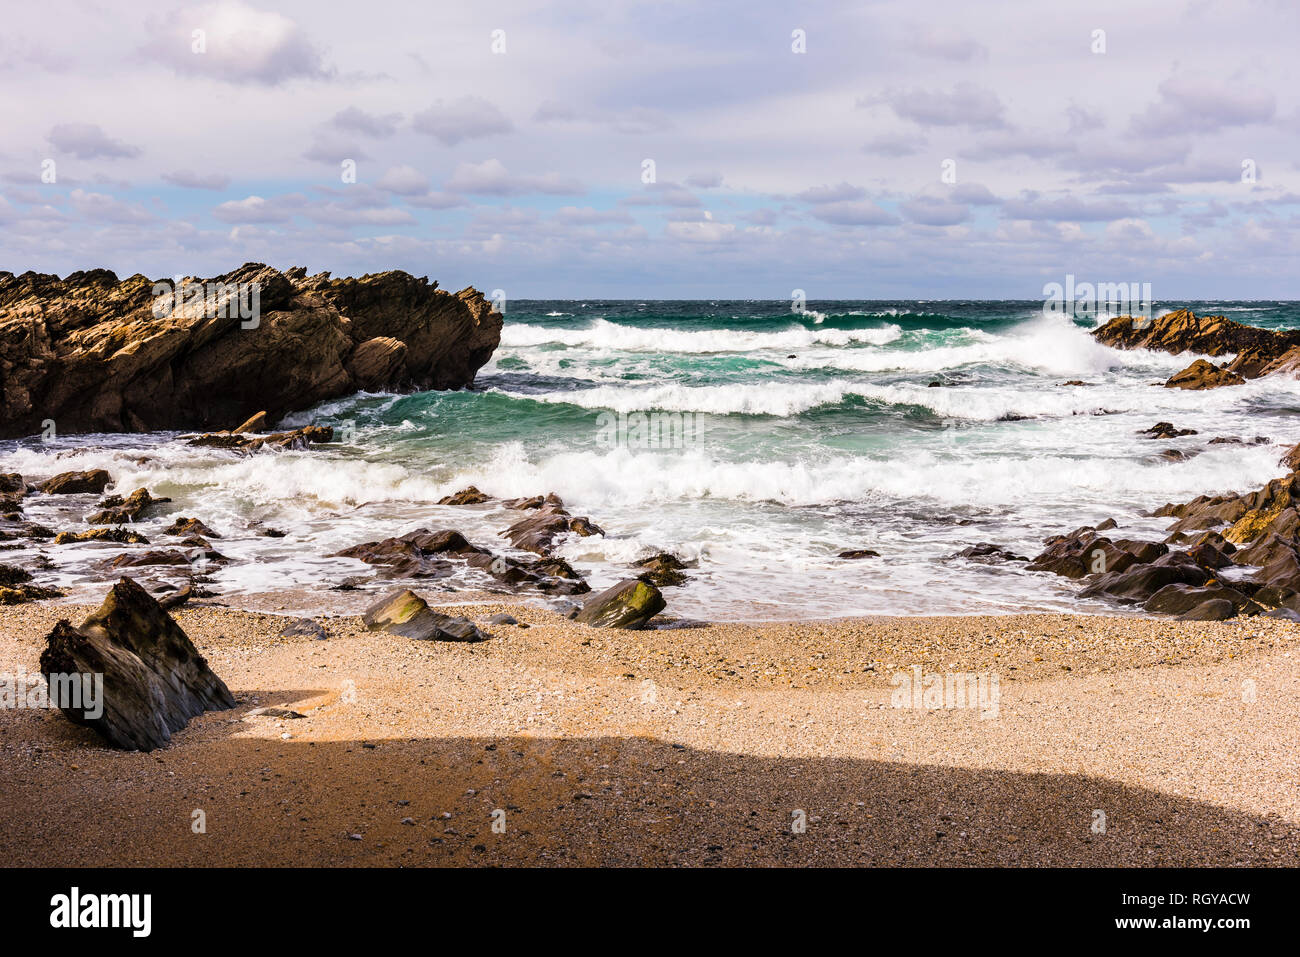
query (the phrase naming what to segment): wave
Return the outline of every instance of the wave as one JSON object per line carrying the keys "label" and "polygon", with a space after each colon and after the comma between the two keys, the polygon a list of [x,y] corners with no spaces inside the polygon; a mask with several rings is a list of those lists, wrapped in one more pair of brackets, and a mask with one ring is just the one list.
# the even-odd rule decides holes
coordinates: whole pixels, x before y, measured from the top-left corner
{"label": "wave", "polygon": [[507,325],[502,332],[501,345],[510,349],[550,345],[630,352],[677,353],[714,353],[771,350],[788,351],[819,344],[841,346],[853,344],[885,345],[902,337],[902,328],[893,323],[882,327],[852,330],[825,328],[812,329],[798,325],[776,332],[758,332],[730,329],[690,330],[671,328],[626,325],[596,318],[583,328],[555,328],[523,324]]}

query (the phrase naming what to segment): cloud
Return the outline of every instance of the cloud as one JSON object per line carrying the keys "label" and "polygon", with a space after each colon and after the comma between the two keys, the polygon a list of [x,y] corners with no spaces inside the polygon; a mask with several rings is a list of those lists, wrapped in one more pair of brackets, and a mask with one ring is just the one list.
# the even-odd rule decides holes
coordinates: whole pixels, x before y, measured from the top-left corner
{"label": "cloud", "polygon": [[625,224],[634,222],[633,218],[624,210],[600,210],[590,207],[583,207],[565,206],[555,212],[554,220],[567,225],[596,225],[612,223],[618,223]]}
{"label": "cloud", "polygon": [[842,182],[838,185],[813,187],[796,194],[795,198],[810,203],[819,204],[861,199],[866,196],[866,190],[852,185],[846,182]]}
{"label": "cloud", "polygon": [[534,122],[550,124],[587,125],[608,129],[621,134],[641,134],[664,131],[673,128],[671,117],[661,109],[636,106],[620,110],[592,110],[580,111],[555,101],[544,101],[533,114]]}
{"label": "cloud", "polygon": [[999,129],[1005,127],[1003,104],[995,92],[967,82],[957,84],[950,92],[918,90],[888,90],[878,95],[859,98],[857,105],[862,108],[883,104],[889,106],[898,117],[926,126],[963,126],[973,129]]}
{"label": "cloud", "polygon": [[836,201],[818,205],[811,212],[815,218],[824,222],[837,225],[874,226],[893,225],[899,222],[898,217],[872,202],[856,201]]}
{"label": "cloud", "polygon": [[274,86],[296,78],[323,80],[334,76],[336,71],[325,66],[321,52],[294,21],[278,13],[258,10],[237,0],[222,1],[176,11],[165,20],[152,24],[144,52],[152,59],[171,67],[177,74],[205,77],[233,84],[257,84]]}
{"label": "cloud", "polygon": [[414,115],[412,119],[412,128],[421,133],[432,136],[449,147],[464,141],[513,131],[513,124],[493,104],[480,97],[470,95],[450,102],[439,100],[426,110]]}
{"label": "cloud", "polygon": [[325,130],[317,133],[310,148],[302,154],[303,158],[313,161],[337,165],[347,159],[359,162],[370,158],[356,140],[331,130]]}
{"label": "cloud", "polygon": [[502,196],[535,193],[562,195],[581,194],[585,191],[581,184],[570,178],[562,177],[555,173],[548,173],[542,176],[518,176],[510,174],[498,159],[488,159],[481,163],[460,163],[445,184],[447,189],[473,194],[498,195]]}
{"label": "cloud", "polygon": [[71,202],[76,211],[87,219],[120,224],[142,223],[152,221],[156,218],[138,206],[123,202],[109,195],[74,189],[70,195]]}
{"label": "cloud", "polygon": [[1222,76],[1176,75],[1162,82],[1158,89],[1160,99],[1132,118],[1132,127],[1135,132],[1150,135],[1165,135],[1214,132],[1227,127],[1266,122],[1274,117],[1276,110],[1276,97],[1269,91],[1243,87],[1225,80]]}
{"label": "cloud", "polygon": [[1043,197],[1032,191],[1024,191],[1019,198],[1005,201],[1002,208],[1003,214],[1008,219],[1067,221],[1083,222],[1088,221],[1111,221],[1136,216],[1130,204],[1117,200],[1106,200],[1091,202],[1069,195],[1053,198]]}
{"label": "cloud", "polygon": [[710,213],[704,212],[704,219],[689,221],[672,221],[665,226],[665,233],[670,237],[688,242],[713,244],[727,242],[734,240],[736,228],[731,224],[714,221]]}
{"label": "cloud", "polygon": [[300,193],[268,200],[260,196],[251,195],[241,200],[225,201],[213,209],[212,214],[218,220],[231,223],[266,223],[285,222],[291,219],[295,211],[303,205],[305,198]]}
{"label": "cloud", "polygon": [[177,186],[194,189],[223,190],[230,184],[230,177],[220,174],[200,174],[187,169],[162,174],[163,180]]}
{"label": "cloud", "polygon": [[397,194],[411,196],[427,194],[429,190],[429,181],[427,176],[414,168],[406,165],[400,165],[389,168],[375,184],[378,189]]}
{"label": "cloud", "polygon": [[702,206],[700,199],[680,184],[672,182],[658,182],[644,185],[639,192],[620,201],[622,205],[645,206],[694,207]]}
{"label": "cloud", "polygon": [[926,144],[925,137],[914,134],[881,134],[867,141],[862,147],[862,151],[869,154],[892,157],[899,157],[913,155],[919,152]]}
{"label": "cloud", "polygon": [[372,114],[355,107],[349,107],[333,115],[331,123],[336,128],[377,138],[385,138],[394,135],[402,118],[402,113]]}
{"label": "cloud", "polygon": [[108,137],[98,125],[83,123],[69,123],[54,126],[47,135],[47,140],[59,151],[70,154],[79,159],[86,160],[98,158],[109,159],[137,157],[142,152],[139,148]]}
{"label": "cloud", "polygon": [[721,186],[723,182],[723,175],[718,172],[706,172],[687,176],[685,180],[686,185],[696,188],[703,189],[717,188]]}
{"label": "cloud", "polygon": [[900,210],[908,220],[914,223],[931,226],[949,226],[965,222],[970,216],[969,206],[946,199],[929,196],[921,196],[905,201],[898,206]]}

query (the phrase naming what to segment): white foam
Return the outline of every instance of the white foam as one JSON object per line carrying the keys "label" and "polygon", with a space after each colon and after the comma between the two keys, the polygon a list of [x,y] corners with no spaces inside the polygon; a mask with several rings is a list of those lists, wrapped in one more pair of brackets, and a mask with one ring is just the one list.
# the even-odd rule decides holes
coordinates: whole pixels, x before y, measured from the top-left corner
{"label": "white foam", "polygon": [[594,318],[587,326],[577,329],[564,329],[522,324],[504,326],[501,344],[506,348],[523,348],[544,345],[560,345],[612,351],[694,354],[765,351],[769,350],[788,351],[819,344],[844,346],[855,343],[883,345],[901,338],[902,330],[896,325],[861,330],[811,329],[797,325],[778,332],[758,332],[743,330],[688,330],[631,326]]}

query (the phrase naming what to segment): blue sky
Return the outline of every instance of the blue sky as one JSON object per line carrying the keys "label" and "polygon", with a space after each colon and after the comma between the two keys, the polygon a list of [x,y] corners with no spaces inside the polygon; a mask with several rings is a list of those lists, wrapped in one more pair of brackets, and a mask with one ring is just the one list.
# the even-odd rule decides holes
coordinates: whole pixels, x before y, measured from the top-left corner
{"label": "blue sky", "polygon": [[249,260],[350,274],[400,267],[451,288],[504,289],[509,297],[787,298],[798,287],[812,298],[1036,298],[1050,281],[1152,282],[1155,298],[1300,298],[1300,71],[1294,54],[1300,6],[1283,0],[1095,2],[588,3],[156,3],[54,2],[10,10],[0,55],[0,269],[60,272],[99,266],[157,276],[218,274]]}

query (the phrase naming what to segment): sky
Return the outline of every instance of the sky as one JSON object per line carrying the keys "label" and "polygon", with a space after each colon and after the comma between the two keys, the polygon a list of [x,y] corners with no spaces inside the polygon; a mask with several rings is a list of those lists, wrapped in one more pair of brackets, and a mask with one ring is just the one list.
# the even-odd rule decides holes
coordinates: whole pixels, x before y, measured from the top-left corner
{"label": "sky", "polygon": [[215,276],[248,261],[347,275],[401,268],[455,290],[469,285],[515,298],[789,298],[797,288],[810,299],[1039,298],[1048,282],[1151,282],[1154,299],[1298,299],[1300,287],[1300,5],[1290,0],[1146,0],[765,2],[339,2],[50,2],[12,7],[0,38],[0,270],[62,273],[105,266],[120,274]]}

